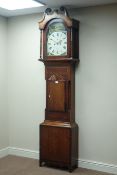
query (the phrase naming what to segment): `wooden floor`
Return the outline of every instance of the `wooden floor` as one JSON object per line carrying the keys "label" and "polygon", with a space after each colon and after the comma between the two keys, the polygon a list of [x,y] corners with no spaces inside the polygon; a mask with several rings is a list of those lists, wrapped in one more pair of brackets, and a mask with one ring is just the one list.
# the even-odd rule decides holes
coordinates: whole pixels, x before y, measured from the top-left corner
{"label": "wooden floor", "polygon": [[111,174],[99,172],[85,169],[79,168],[78,168],[74,171],[71,173],[67,172],[69,171],[52,168],[46,167],[39,167],[38,164],[38,160],[37,160],[26,158],[14,156],[6,156],[8,157],[1,158],[0,161],[0,175],[71,175],[69,174],[78,175],[109,175]]}

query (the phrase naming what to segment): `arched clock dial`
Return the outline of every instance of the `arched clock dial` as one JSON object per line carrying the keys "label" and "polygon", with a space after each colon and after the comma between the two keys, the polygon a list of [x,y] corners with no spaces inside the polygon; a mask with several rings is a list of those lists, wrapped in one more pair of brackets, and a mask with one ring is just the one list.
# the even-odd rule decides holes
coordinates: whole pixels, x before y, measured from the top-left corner
{"label": "arched clock dial", "polygon": [[67,55],[67,33],[66,31],[62,32],[63,31],[57,31],[59,32],[54,32],[48,36],[47,47],[47,51],[48,55],[52,56],[53,54],[53,56],[57,55],[58,56]]}
{"label": "arched clock dial", "polygon": [[48,28],[47,35],[47,56],[52,56],[50,57],[59,56],[66,56],[67,54],[68,49],[67,48],[67,31],[65,26],[63,22],[53,22],[52,24],[51,22]]}

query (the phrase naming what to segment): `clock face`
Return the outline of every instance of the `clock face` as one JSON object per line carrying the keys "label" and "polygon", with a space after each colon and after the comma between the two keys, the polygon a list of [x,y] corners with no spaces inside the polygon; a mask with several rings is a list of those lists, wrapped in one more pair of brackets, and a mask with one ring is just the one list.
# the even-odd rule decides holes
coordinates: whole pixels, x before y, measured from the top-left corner
{"label": "clock face", "polygon": [[63,23],[55,23],[49,26],[49,30],[47,36],[47,55],[50,56],[66,56],[67,54],[67,32]]}
{"label": "clock face", "polygon": [[55,56],[67,55],[67,33],[66,31],[62,32],[63,31],[59,32],[54,32],[50,35],[48,36],[47,49],[48,55],[52,55],[50,56],[55,55],[53,56],[57,55]]}

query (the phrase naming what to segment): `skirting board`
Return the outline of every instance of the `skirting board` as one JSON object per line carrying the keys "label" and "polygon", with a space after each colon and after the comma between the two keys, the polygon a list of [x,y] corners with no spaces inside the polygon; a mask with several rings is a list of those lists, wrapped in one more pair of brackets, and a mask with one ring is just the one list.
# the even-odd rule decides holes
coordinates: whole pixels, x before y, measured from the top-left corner
{"label": "skirting board", "polygon": [[[117,175],[117,165],[109,164],[104,163],[100,162],[91,161],[87,160],[79,159],[78,162],[78,166],[82,168],[84,168],[100,171],[109,173],[114,174],[116,174]],[[8,155],[14,155],[24,157],[36,159],[39,159],[39,153],[40,152],[27,149],[24,149],[12,147],[7,147],[7,148],[0,150],[0,158],[3,157],[7,156]]]}
{"label": "skirting board", "polygon": [[39,152],[37,151],[30,150],[28,149],[24,149],[12,147],[9,147],[9,155],[14,155],[24,157],[36,159],[39,159]]}
{"label": "skirting board", "polygon": [[101,162],[91,161],[87,160],[79,159],[78,163],[79,167],[80,167],[93,170],[104,172],[108,173],[115,174],[117,175],[117,165],[109,164]]}
{"label": "skirting board", "polygon": [[0,158],[7,156],[9,151],[9,150],[8,146],[7,148],[1,149],[0,152]]}

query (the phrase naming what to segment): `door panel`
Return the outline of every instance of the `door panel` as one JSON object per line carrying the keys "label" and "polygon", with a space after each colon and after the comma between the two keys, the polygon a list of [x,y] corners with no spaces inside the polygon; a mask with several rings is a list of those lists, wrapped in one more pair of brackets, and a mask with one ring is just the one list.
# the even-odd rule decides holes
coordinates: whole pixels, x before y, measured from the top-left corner
{"label": "door panel", "polygon": [[65,90],[65,82],[63,81],[48,81],[47,86],[47,107],[49,111],[60,111],[62,112],[63,111],[64,113],[65,109],[65,97],[66,97],[65,93],[66,95]]}

